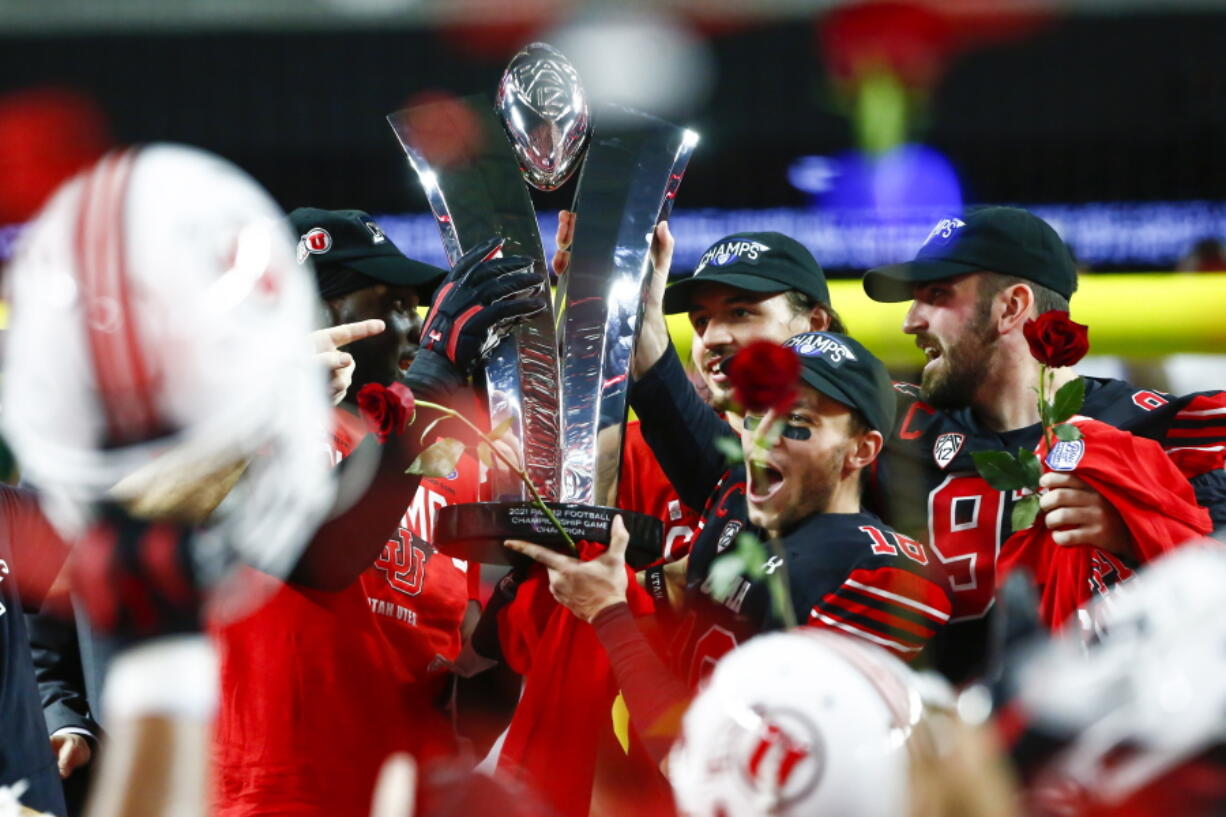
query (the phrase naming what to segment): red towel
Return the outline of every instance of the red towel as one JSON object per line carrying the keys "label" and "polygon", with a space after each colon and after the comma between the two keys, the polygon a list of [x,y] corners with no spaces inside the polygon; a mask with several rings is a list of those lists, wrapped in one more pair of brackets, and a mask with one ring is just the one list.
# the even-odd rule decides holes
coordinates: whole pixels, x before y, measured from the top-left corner
{"label": "red towel", "polygon": [[[618,691],[609,660],[591,625],[576,618],[571,612],[550,597],[546,570],[539,568],[519,586],[515,598],[499,619],[504,654],[510,667],[525,675],[524,689],[499,757],[499,769],[515,774],[533,788],[560,817],[588,817],[599,735],[610,729],[611,708]],[[628,605],[637,616],[653,612],[653,603],[628,567]],[[605,545],[579,542],[580,557],[586,561],[604,552]]]}
{"label": "red towel", "polygon": [[[1190,482],[1157,442],[1131,434],[1095,420],[1077,416],[1072,422],[1082,431],[1083,439],[1075,443],[1058,443],[1043,462],[1044,471],[1059,470],[1069,472],[1088,483],[1120,512],[1133,540],[1133,561],[1143,564],[1213,529],[1208,511],[1198,505]],[[1111,585],[1132,577],[1134,566],[1099,548],[1055,545],[1041,515],[1031,528],[1014,533],[1002,547],[998,563],[1002,583],[1018,566],[1030,569],[1040,595],[1040,618],[1050,630],[1060,629],[1077,609],[1085,605],[1096,594],[1104,594]],[[1042,458],[1045,449],[1042,441],[1036,451]]]}

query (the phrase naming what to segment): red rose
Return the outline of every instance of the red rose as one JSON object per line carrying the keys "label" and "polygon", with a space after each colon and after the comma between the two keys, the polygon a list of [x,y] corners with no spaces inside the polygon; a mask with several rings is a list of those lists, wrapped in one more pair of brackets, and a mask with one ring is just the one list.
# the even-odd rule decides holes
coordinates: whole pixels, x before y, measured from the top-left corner
{"label": "red rose", "polygon": [[1089,348],[1088,327],[1071,321],[1067,312],[1054,310],[1044,313],[1034,320],[1028,320],[1023,326],[1023,333],[1028,343],[1032,356],[1041,363],[1052,368],[1064,367],[1074,365],[1085,356]]}
{"label": "red rose", "polygon": [[357,402],[360,413],[369,429],[374,433],[381,444],[386,442],[392,435],[401,433],[412,420],[415,410],[415,399],[410,389],[403,384],[395,383],[387,387],[377,383],[368,383],[361,388],[357,395]]}
{"label": "red rose", "polygon": [[768,341],[755,341],[740,351],[731,359],[726,370],[733,389],[734,399],[748,412],[763,413],[772,408],[783,410],[791,406],[796,400],[801,361],[792,350]]}

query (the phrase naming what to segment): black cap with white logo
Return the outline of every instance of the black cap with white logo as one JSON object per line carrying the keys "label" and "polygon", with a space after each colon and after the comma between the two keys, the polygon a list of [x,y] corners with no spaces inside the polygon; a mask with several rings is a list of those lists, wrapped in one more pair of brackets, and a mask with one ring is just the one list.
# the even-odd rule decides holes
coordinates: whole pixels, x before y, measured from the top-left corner
{"label": "black cap with white logo", "polygon": [[911,300],[913,284],[943,279],[979,271],[989,271],[1018,277],[1042,285],[1069,299],[1077,287],[1075,263],[1067,246],[1051,226],[1030,212],[1017,208],[993,206],[969,211],[961,218],[953,217],[943,219],[933,228],[913,261],[871,269],[864,275],[863,286],[870,298],[884,303]]}
{"label": "black cap with white logo", "polygon": [[293,230],[298,237],[297,258],[300,265],[311,258],[316,271],[321,298],[337,297],[380,283],[418,287],[425,299],[447,270],[407,258],[395,245],[371,216],[361,210],[327,210],[303,206],[291,212],[289,218]]}
{"label": "black cap with white logo", "polygon": [[884,364],[861,344],[846,335],[828,332],[805,332],[789,338],[783,345],[796,353],[801,362],[801,377],[804,383],[830,398],[860,412],[869,426],[888,436],[894,427],[896,401],[890,377]]}
{"label": "black cap with white logo", "polygon": [[692,275],[669,286],[664,295],[664,310],[667,315],[691,311],[695,293],[704,283],[713,282],[756,293],[773,294],[793,290],[801,291],[823,305],[829,305],[829,291],[823,270],[810,252],[796,240],[777,232],[750,232],[733,234],[715,243],[704,253]]}

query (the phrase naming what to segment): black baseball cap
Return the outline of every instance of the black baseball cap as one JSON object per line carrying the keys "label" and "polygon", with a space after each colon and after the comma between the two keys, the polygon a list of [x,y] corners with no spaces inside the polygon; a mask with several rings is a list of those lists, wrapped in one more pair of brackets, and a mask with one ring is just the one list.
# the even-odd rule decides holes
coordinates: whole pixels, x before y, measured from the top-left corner
{"label": "black baseball cap", "polygon": [[446,274],[446,270],[408,258],[396,246],[369,214],[360,210],[329,210],[302,206],[288,214],[293,231],[298,236],[297,259],[300,264],[313,260],[322,298],[337,297],[380,282],[396,285],[414,286],[422,290],[423,300],[433,290],[433,286]]}
{"label": "black baseball cap", "polygon": [[801,362],[801,379],[818,392],[860,412],[869,426],[887,436],[891,433],[895,419],[896,400],[890,377],[883,363],[860,343],[846,335],[829,332],[805,332],[789,338],[783,345],[796,353]]}
{"label": "black baseball cap", "polygon": [[715,243],[704,253],[692,275],[669,286],[664,295],[664,310],[666,314],[685,313],[692,308],[695,291],[705,282],[716,282],[751,292],[774,294],[790,290],[803,292],[822,304],[829,305],[829,291],[823,270],[808,249],[794,239],[777,232],[748,232],[732,234]]}
{"label": "black baseball cap", "polygon": [[962,217],[944,218],[935,225],[913,261],[870,269],[864,276],[863,287],[871,299],[883,302],[911,301],[913,284],[981,271],[989,271],[1018,277],[1042,285],[1070,299],[1077,286],[1075,263],[1069,249],[1051,226],[1028,211],[1012,207],[990,206],[969,211]]}

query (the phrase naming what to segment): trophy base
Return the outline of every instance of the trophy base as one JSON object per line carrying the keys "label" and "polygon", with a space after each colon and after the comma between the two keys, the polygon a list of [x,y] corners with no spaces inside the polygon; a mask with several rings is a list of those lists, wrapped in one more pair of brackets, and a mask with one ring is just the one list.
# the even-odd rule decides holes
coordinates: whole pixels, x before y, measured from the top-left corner
{"label": "trophy base", "polygon": [[[569,555],[570,551],[565,541],[546,515],[531,501],[470,503],[443,507],[438,510],[434,531],[434,543],[441,552],[452,557],[480,563],[518,566],[530,562],[529,558],[503,547],[505,539],[523,539]],[[660,559],[663,551],[663,526],[659,519],[646,514],[614,508],[570,503],[546,502],[547,505],[574,541],[585,540],[608,543],[613,519],[620,514],[630,536],[626,560],[636,571]]]}

